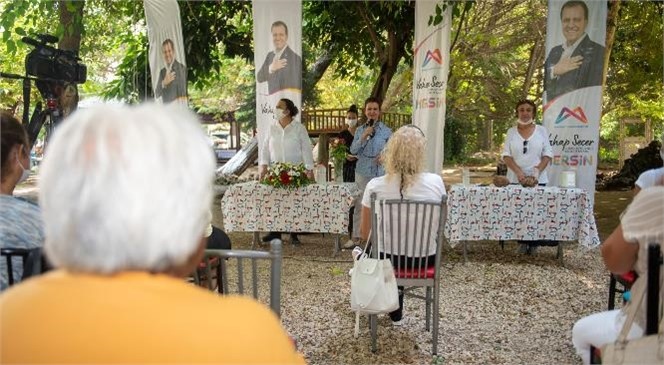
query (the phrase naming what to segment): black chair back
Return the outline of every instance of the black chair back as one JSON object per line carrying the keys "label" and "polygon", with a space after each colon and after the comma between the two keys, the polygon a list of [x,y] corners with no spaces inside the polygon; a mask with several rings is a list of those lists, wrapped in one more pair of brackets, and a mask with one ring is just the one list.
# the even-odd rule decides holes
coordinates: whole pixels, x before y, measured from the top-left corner
{"label": "black chair back", "polygon": [[653,243],[648,246],[648,265],[647,278],[646,301],[646,327],[645,334],[646,336],[658,333],[659,318],[660,282],[661,278],[660,275],[663,262],[660,244]]}
{"label": "black chair back", "polygon": [[[43,265],[42,250],[39,246],[36,248],[4,248],[0,249],[0,254],[6,261],[6,267],[8,276],[8,286],[12,285],[20,280],[24,280],[32,276],[42,273],[47,268]],[[22,274],[20,278],[14,276],[14,267],[17,263],[13,260],[17,258],[21,258]]]}

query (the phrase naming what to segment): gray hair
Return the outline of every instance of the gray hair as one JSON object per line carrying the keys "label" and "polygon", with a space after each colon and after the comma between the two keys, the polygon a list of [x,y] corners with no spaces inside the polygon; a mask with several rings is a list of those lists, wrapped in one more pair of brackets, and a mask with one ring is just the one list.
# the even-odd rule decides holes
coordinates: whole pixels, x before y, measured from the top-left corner
{"label": "gray hair", "polygon": [[43,214],[46,235],[45,250],[54,265],[68,270],[106,274],[130,270],[163,272],[183,264],[196,252],[208,222],[215,165],[213,154],[195,116],[180,106],[167,106],[147,104],[139,107],[107,106],[77,111],[56,130],[41,167],[40,180],[40,202]]}

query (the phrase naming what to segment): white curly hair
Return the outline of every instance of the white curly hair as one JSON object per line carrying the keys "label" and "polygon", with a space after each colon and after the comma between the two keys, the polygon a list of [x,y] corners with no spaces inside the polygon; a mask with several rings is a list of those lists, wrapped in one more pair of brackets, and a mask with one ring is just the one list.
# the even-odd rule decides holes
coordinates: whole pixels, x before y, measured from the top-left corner
{"label": "white curly hair", "polygon": [[403,126],[393,133],[388,142],[383,152],[382,156],[386,173],[386,179],[391,180],[396,178],[400,179],[400,190],[402,197],[404,191],[408,189],[413,183],[416,176],[424,171],[425,165],[425,160],[426,138],[420,128],[411,124]]}

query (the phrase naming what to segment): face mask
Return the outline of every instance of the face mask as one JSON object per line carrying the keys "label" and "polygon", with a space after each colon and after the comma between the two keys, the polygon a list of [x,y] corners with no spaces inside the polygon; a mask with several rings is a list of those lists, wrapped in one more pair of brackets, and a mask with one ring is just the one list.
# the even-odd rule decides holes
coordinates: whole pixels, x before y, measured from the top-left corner
{"label": "face mask", "polygon": [[275,114],[276,118],[279,120],[287,116],[286,111],[287,110],[281,109],[276,109]]}
{"label": "face mask", "polygon": [[352,128],[356,126],[357,124],[357,119],[346,119],[346,124],[350,127]]}
{"label": "face mask", "polygon": [[519,119],[517,119],[517,123],[521,125],[525,125],[523,126],[529,125],[533,123],[533,119],[529,119],[529,120],[524,122]]}
{"label": "face mask", "polygon": [[28,178],[30,174],[30,170],[27,169],[23,167],[23,166],[18,158],[18,154],[16,158],[17,160],[17,161],[22,170],[22,174],[20,178],[17,183],[18,184],[24,182]]}

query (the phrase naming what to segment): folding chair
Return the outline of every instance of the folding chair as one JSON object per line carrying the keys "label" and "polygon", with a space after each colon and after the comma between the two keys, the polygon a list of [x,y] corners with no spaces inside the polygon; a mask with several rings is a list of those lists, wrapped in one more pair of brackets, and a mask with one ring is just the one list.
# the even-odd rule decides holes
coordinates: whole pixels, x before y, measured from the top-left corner
{"label": "folding chair", "polygon": [[[194,271],[194,282],[198,285],[205,286],[210,290],[215,291],[214,279],[217,281],[217,289],[220,294],[230,294],[229,278],[235,279],[234,287],[240,295],[245,295],[245,274],[245,260],[250,260],[249,264],[251,268],[249,288],[247,294],[251,289],[251,295],[258,300],[259,296],[259,285],[258,260],[270,260],[270,308],[280,317],[280,290],[282,263],[282,241],[277,239],[270,242],[270,252],[246,250],[225,250],[207,249],[202,263],[203,268]],[[229,264],[227,259],[236,259],[237,275],[229,276],[228,270]]]}
{"label": "folding chair", "polygon": [[[24,280],[31,276],[38,275],[46,270],[45,262],[43,262],[42,250],[39,246],[35,248],[4,248],[0,249],[0,256],[4,256],[6,267],[8,280],[7,285],[10,286],[19,281]],[[14,260],[19,258],[21,261],[21,266]],[[20,276],[15,275],[20,274]]]}
{"label": "folding chair", "polygon": [[[426,308],[426,317],[425,328],[429,332],[433,315],[432,347],[432,354],[437,355],[439,327],[439,305],[441,250],[444,241],[443,229],[447,211],[445,195],[441,201],[390,200],[377,200],[374,192],[371,196],[372,218],[372,227],[371,242],[380,242],[386,254],[391,254],[398,286],[404,286],[404,296],[413,297],[425,300]],[[370,322],[372,345],[372,351],[376,353],[377,329],[377,315],[369,315]],[[425,287],[425,296],[411,292],[418,287]],[[426,258],[435,254],[433,265],[429,264]],[[395,255],[409,258],[404,260],[394,260]],[[376,250],[372,250],[372,257],[379,257]]]}

